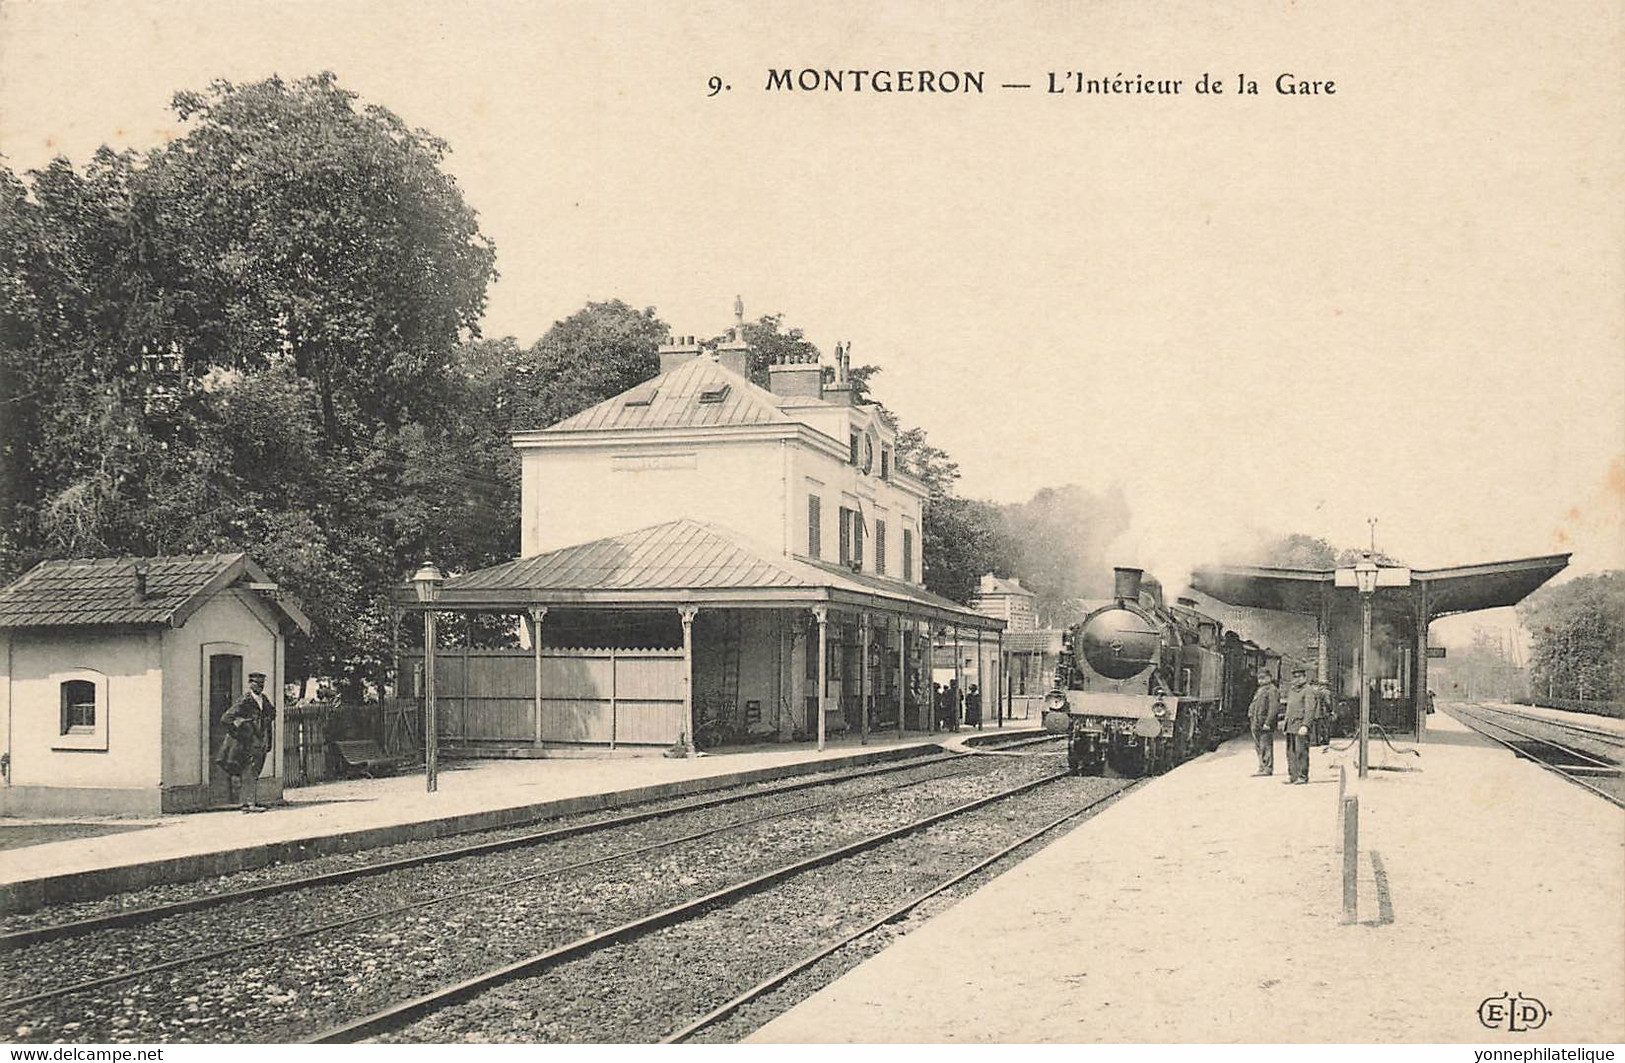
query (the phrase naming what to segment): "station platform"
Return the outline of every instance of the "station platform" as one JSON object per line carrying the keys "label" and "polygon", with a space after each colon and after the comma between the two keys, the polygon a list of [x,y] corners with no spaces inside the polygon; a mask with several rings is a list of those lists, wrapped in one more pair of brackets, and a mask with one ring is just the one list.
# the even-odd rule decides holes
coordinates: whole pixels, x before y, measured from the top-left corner
{"label": "station platform", "polygon": [[[1353,751],[1311,754],[1311,785],[1285,786],[1284,742],[1277,740],[1275,776],[1257,779],[1251,739],[1238,739],[1145,785],[758,1030],[750,1040],[765,1043],[1238,1043],[1619,1043],[1625,1032],[1625,812],[1471,732],[1440,708],[1417,758],[1374,744],[1370,777],[1354,780]],[[1357,922],[1344,924],[1338,828],[1339,767],[1344,765],[1361,802]],[[1502,995],[1540,1001],[1520,1014],[1545,1016],[1538,1030],[1516,1029],[1481,1005]]]}
{"label": "station platform", "polygon": [[81,817],[71,820],[0,819],[0,913],[26,911],[54,901],[92,898],[151,884],[189,881],[337,852],[345,852],[670,797],[721,787],[925,754],[930,747],[963,748],[985,736],[1037,731],[1038,721],[1017,720],[936,734],[888,731],[870,734],[866,743],[854,733],[831,737],[821,753],[813,743],[735,747],[690,758],[630,757],[442,761],[437,792],[427,794],[423,769],[391,777],[330,782],[285,790],[283,803],[263,814],[245,815],[239,810],[201,812],[146,819]]}

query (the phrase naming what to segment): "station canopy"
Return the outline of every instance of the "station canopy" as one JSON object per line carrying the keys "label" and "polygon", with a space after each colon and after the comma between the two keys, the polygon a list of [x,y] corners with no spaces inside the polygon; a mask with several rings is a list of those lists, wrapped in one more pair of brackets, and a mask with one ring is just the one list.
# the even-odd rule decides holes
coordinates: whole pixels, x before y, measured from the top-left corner
{"label": "station canopy", "polygon": [[[1451,614],[1515,605],[1567,566],[1571,554],[1563,554],[1435,569],[1410,569],[1408,585],[1425,587],[1429,619]],[[1336,589],[1353,598],[1359,592],[1337,584],[1336,570],[1275,568],[1258,566],[1214,566],[1195,569],[1191,577],[1192,588],[1230,605],[1313,615],[1320,613],[1324,596]]]}

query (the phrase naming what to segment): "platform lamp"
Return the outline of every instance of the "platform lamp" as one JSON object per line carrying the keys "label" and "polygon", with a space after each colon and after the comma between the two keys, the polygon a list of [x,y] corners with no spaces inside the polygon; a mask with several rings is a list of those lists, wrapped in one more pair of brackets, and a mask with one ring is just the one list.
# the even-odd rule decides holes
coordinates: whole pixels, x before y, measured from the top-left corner
{"label": "platform lamp", "polygon": [[1372,636],[1372,600],[1378,581],[1379,567],[1367,553],[1354,567],[1354,575],[1362,606],[1362,645],[1359,674],[1360,688],[1358,738],[1358,777],[1365,778],[1368,773],[1370,710],[1369,664]]}
{"label": "platform lamp", "polygon": [[439,599],[444,577],[440,570],[431,561],[425,561],[411,580],[418,601],[431,607],[424,610],[425,624],[425,655],[424,659],[425,705],[424,742],[427,792],[435,792],[437,788],[438,746],[435,682],[436,614],[431,605]]}

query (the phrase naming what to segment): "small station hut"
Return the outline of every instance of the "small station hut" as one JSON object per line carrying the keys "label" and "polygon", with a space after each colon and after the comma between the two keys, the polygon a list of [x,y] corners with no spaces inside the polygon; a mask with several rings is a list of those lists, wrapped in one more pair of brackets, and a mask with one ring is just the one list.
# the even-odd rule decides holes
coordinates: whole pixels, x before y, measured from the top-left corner
{"label": "small station hut", "polygon": [[229,780],[213,761],[223,737],[219,718],[243,691],[246,675],[263,671],[277,708],[275,735],[260,783],[261,800],[281,795],[284,635],[295,629],[309,631],[308,619],[244,553],[44,561],[0,592],[0,814],[55,815],[103,814],[144,816],[229,805]]}

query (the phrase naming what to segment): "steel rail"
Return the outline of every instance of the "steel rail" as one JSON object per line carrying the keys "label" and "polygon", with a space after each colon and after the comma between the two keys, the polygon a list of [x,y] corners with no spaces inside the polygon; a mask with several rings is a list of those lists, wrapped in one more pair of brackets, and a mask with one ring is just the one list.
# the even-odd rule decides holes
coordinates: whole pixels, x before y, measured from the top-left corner
{"label": "steel rail", "polygon": [[1589,727],[1573,722],[1476,702],[1471,702],[1469,706],[1476,711],[1501,714],[1533,724],[1549,726],[1562,731],[1568,731],[1601,739],[1605,745],[1625,747],[1625,732],[1618,732]]}
{"label": "steel rail", "polygon": [[[853,795],[843,795],[833,799],[726,823],[682,836],[520,876],[482,883],[470,888],[385,908],[379,908],[325,923],[257,938],[252,944],[256,947],[280,944],[458,900],[504,888],[521,885],[705,838],[716,834],[848,803]],[[237,945],[194,954],[21,997],[0,1000],[0,1008],[13,1008],[55,999],[243,953],[243,945]],[[902,782],[857,796],[866,798],[969,773],[973,767],[968,765],[962,769],[939,776]]]}
{"label": "steel rail", "polygon": [[1040,737],[1022,739],[1013,741],[997,743],[980,743],[974,746],[966,746],[967,751],[973,755],[982,752],[999,752],[1063,740],[1069,736],[1063,734],[1047,734]]}
{"label": "steel rail", "polygon": [[384,1009],[350,1023],[320,1033],[305,1043],[351,1043],[400,1027],[416,1019],[522,977],[529,977],[566,961],[695,917],[714,907],[751,894],[797,874],[844,859],[939,822],[1070,776],[1070,772],[1060,772],[973,800],[947,810],[790,863],[693,899],[503,966]]}
{"label": "steel rail", "polygon": [[[705,798],[661,809],[647,810],[426,853],[171,902],[14,931],[0,935],[0,952],[58,939],[76,937],[103,930],[137,925],[176,915],[288,892],[340,884],[364,877],[550,842],[661,818],[873,776],[966,759],[967,753],[946,752],[893,763],[869,765],[847,772],[807,779],[768,789]],[[486,833],[505,828],[483,828],[462,834]]]}
{"label": "steel rail", "polygon": [[[1495,735],[1489,734],[1479,726],[1474,726],[1470,712],[1465,712],[1457,705],[1444,710],[1477,733],[1503,746],[1516,755],[1575,784],[1580,786],[1620,807],[1625,807],[1625,800],[1598,787],[1552,763]],[[1477,723],[1484,726],[1499,728],[1513,734],[1560,748],[1565,748],[1558,744],[1536,737],[1525,736],[1513,729],[1489,720],[1478,719]]]}
{"label": "steel rail", "polygon": [[948,890],[1094,807],[1119,797],[1149,780],[1141,777],[1116,790],[1068,812],[932,887],[916,894],[859,928],[817,949],[679,1030],[662,1039],[661,1044],[680,1043],[735,1012],[744,1005],[764,995],[821,960],[885,925],[899,919],[918,906]]}
{"label": "steel rail", "polygon": [[[1480,720],[1528,741],[1537,742],[1587,762],[1596,767],[1618,770],[1620,766],[1617,761],[1611,761],[1592,753],[1574,748],[1556,740],[1516,729],[1493,719],[1484,720],[1480,714]],[[1482,709],[1469,710],[1469,715],[1482,712]]]}

